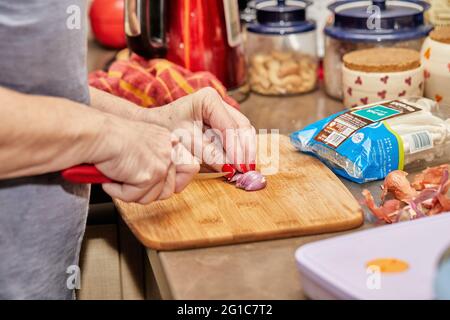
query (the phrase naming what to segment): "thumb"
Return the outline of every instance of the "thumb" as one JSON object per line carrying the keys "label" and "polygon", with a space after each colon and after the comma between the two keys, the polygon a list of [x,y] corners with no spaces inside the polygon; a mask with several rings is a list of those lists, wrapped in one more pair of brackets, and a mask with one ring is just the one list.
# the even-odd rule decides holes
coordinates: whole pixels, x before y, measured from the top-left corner
{"label": "thumb", "polygon": [[175,165],[176,170],[175,187],[175,192],[178,193],[182,191],[193,179],[195,175],[199,172],[200,168],[200,162],[181,144],[177,144],[173,149],[172,157],[172,161]]}

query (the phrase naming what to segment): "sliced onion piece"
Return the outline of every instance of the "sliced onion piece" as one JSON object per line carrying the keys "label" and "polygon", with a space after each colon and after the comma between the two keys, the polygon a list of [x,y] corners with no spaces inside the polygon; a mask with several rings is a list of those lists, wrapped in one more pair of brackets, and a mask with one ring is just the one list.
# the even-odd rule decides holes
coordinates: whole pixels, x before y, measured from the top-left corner
{"label": "sliced onion piece", "polygon": [[[236,179],[236,187],[243,189],[247,191],[254,191],[262,189],[267,185],[267,181],[265,177],[259,172],[255,171],[249,171],[247,172],[239,175]],[[233,177],[231,181],[232,181],[234,177]]]}
{"label": "sliced onion piece", "polygon": [[237,182],[237,181],[242,174],[241,173],[237,173],[228,181],[232,183]]}

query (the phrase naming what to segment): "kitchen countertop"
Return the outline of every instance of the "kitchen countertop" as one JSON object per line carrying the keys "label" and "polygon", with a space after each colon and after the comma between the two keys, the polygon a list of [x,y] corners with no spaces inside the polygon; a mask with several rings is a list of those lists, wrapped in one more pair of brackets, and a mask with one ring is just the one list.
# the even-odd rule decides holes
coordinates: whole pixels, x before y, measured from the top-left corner
{"label": "kitchen countertop", "polygon": [[[147,249],[147,253],[163,299],[304,299],[299,275],[296,268],[294,253],[299,246],[314,241],[345,233],[345,232],[330,234],[307,236],[285,239],[189,250],[183,250],[166,252]],[[326,96],[321,88],[312,93],[287,97],[268,97],[252,94],[241,105],[241,111],[249,118],[256,129],[279,129],[281,134],[288,134],[310,123],[342,110],[341,103]],[[88,67],[90,71],[101,68],[114,57],[115,51],[103,49],[90,39],[89,46]],[[348,181],[342,180],[356,198],[360,197],[362,186]],[[376,198],[379,193],[379,182],[363,185],[372,191]],[[366,223],[358,229],[370,227],[370,223]]]}
{"label": "kitchen countertop", "polygon": [[[156,275],[163,298],[174,299],[304,299],[301,284],[294,257],[295,250],[301,245],[314,241],[345,233],[339,233],[298,237],[280,240],[266,241],[189,250],[158,252],[148,249],[147,252]],[[338,102],[328,97],[319,89],[312,93],[303,95],[287,97],[267,97],[253,94],[241,104],[241,110],[250,120],[256,129],[279,129],[281,134],[288,134],[309,124],[341,110],[343,106]],[[371,190],[376,198],[379,193],[380,182],[361,185],[342,179],[344,183],[356,198],[360,198],[363,187]],[[368,222],[357,230],[370,227]]]}

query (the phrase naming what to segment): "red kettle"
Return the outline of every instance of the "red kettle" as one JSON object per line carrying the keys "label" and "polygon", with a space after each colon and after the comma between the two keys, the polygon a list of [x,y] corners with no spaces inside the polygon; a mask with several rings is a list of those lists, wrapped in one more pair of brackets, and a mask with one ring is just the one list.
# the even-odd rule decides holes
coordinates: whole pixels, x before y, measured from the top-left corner
{"label": "red kettle", "polygon": [[245,84],[246,78],[246,69],[240,25],[238,1],[236,0],[125,0],[125,31],[129,48],[134,52],[146,58],[163,57],[192,71],[208,71],[212,73],[229,89],[235,89]]}

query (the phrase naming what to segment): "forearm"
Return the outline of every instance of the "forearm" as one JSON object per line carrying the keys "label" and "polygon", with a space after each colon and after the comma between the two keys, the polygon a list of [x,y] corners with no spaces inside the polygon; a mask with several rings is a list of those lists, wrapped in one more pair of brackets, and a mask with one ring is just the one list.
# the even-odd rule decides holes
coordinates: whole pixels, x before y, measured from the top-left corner
{"label": "forearm", "polygon": [[23,94],[0,87],[0,108],[1,112],[0,125],[0,179],[34,175],[57,171],[73,165],[85,162],[90,162],[100,147],[101,139],[107,120],[103,113],[67,99]]}

